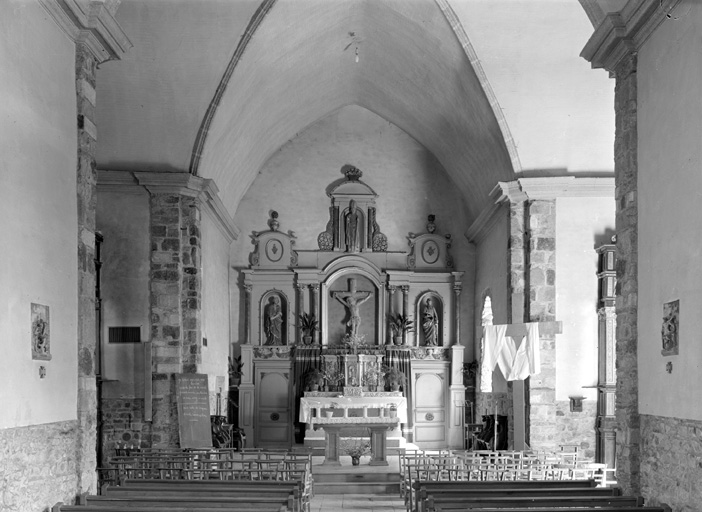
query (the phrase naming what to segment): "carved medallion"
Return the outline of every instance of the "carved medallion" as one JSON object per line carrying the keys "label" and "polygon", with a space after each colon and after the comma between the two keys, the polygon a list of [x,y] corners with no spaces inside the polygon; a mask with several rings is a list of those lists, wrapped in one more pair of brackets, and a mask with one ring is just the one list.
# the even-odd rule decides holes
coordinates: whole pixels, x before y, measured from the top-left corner
{"label": "carved medallion", "polygon": [[279,240],[275,239],[271,239],[266,243],[266,247],[265,249],[267,258],[272,262],[278,262],[282,258],[284,251],[282,244]]}
{"label": "carved medallion", "polygon": [[427,264],[431,264],[436,263],[439,259],[440,253],[440,249],[437,243],[433,240],[429,240],[422,245],[422,258]]}

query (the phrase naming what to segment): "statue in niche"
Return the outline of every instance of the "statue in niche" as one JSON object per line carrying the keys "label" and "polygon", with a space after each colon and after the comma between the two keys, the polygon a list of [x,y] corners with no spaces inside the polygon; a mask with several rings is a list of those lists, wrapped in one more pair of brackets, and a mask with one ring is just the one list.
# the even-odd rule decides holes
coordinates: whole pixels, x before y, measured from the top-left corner
{"label": "statue in niche", "polygon": [[280,300],[279,296],[272,296],[264,309],[264,329],[266,337],[266,345],[282,345],[282,328],[283,318]]}
{"label": "statue in niche", "polygon": [[431,299],[427,297],[422,315],[422,327],[426,346],[437,346],[438,342],[438,316]]}
{"label": "statue in niche", "polygon": [[372,292],[368,291],[356,291],[356,280],[353,278],[349,278],[349,291],[341,292],[333,292],[333,296],[343,305],[349,310],[350,318],[346,325],[349,329],[349,333],[352,338],[357,336],[361,321],[361,317],[359,312],[360,306],[372,296]]}
{"label": "statue in niche", "polygon": [[349,209],[345,218],[345,236],[346,252],[357,252],[359,249],[359,238],[358,234],[359,230],[360,215],[357,209],[355,200],[351,200],[349,204]]}

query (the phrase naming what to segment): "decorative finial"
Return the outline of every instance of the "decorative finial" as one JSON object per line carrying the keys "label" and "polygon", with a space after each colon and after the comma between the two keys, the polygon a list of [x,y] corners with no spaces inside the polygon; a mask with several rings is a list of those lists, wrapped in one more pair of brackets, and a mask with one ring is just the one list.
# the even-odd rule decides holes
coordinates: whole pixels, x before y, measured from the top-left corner
{"label": "decorative finial", "polygon": [[361,170],[355,167],[351,166],[345,171],[345,175],[349,181],[357,181],[361,178],[363,174]]}
{"label": "decorative finial", "polygon": [[277,230],[279,226],[279,221],[277,220],[279,215],[277,211],[271,211],[270,215],[271,217],[268,221],[269,228],[273,231],[277,231]]}
{"label": "decorative finial", "polygon": [[428,233],[432,234],[436,231],[436,226],[434,222],[435,218],[435,214],[429,214],[428,217],[428,222],[426,226]]}

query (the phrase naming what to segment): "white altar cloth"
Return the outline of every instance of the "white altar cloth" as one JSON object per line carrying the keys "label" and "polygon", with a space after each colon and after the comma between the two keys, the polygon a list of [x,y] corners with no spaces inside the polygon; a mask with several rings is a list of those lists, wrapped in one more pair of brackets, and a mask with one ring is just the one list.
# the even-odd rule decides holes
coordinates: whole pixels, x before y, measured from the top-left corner
{"label": "white altar cloth", "polygon": [[[391,404],[397,405],[397,416],[400,423],[407,423],[407,403],[405,397],[399,396],[397,397],[304,397],[300,398],[300,406],[299,421],[303,423],[312,423],[313,418],[312,413],[313,408],[317,410],[317,418],[319,418],[322,409],[341,409],[343,412],[343,416],[335,416],[334,420],[338,419],[347,421],[352,420],[374,419],[366,417],[348,417],[348,409],[382,409],[389,408]],[[344,423],[344,421],[339,421],[339,423]]]}

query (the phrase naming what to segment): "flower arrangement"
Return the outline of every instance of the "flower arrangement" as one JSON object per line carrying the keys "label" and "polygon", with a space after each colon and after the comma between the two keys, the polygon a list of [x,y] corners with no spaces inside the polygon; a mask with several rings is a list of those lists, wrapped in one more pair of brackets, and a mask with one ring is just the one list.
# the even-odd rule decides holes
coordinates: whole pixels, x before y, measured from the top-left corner
{"label": "flower arrangement", "polygon": [[360,335],[346,334],[341,340],[344,345],[348,348],[351,354],[357,355],[358,349],[366,346],[364,342],[365,338],[365,335]]}
{"label": "flower arrangement", "polygon": [[360,458],[361,456],[370,455],[370,443],[363,441],[356,441],[351,444],[346,445],[343,449],[345,453],[353,458]]}
{"label": "flower arrangement", "polygon": [[231,356],[228,356],[228,370],[230,385],[238,385],[240,381],[243,374],[243,364],[241,355],[233,359]]}

